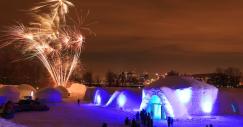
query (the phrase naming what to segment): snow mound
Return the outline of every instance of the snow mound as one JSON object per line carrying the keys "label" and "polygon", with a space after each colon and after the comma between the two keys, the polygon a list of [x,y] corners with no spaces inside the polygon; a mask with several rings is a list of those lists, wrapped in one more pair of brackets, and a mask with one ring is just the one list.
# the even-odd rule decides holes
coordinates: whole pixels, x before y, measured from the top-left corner
{"label": "snow mound", "polygon": [[28,84],[22,84],[18,86],[18,89],[20,93],[20,98],[22,98],[22,99],[26,96],[31,96],[35,94],[36,93],[36,89],[32,86]]}
{"label": "snow mound", "polygon": [[67,88],[66,88],[62,86],[59,86],[54,89],[56,89],[61,93],[63,98],[67,98],[71,95],[70,94]]}
{"label": "snow mound", "polygon": [[4,103],[7,101],[11,101],[16,102],[19,100],[20,94],[19,90],[14,86],[4,86],[0,88],[0,96],[5,97],[5,99],[6,99]]}
{"label": "snow mound", "polygon": [[62,100],[62,95],[57,89],[53,88],[44,88],[42,89],[36,93],[36,99],[37,97],[40,101],[45,102],[52,102],[50,103],[55,102],[53,103],[57,102],[61,102]]}
{"label": "snow mound", "polygon": [[77,83],[72,83],[74,84],[70,84],[72,85],[68,88],[67,88],[72,98],[73,97],[78,97],[79,99],[83,99],[85,95],[87,89],[85,85]]}
{"label": "snow mound", "polygon": [[1,118],[0,119],[0,127],[27,127],[22,125],[16,124],[14,123]]}

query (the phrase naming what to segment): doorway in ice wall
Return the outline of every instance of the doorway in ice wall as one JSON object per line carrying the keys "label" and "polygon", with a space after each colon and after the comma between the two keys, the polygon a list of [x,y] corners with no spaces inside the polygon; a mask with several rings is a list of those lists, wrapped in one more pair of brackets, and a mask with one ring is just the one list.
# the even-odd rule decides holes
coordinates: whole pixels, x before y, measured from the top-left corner
{"label": "doorway in ice wall", "polygon": [[153,119],[164,119],[164,120],[166,119],[166,115],[164,106],[163,102],[159,96],[158,95],[155,95],[151,96],[151,97],[149,101],[149,105],[148,103],[146,110],[151,115]]}

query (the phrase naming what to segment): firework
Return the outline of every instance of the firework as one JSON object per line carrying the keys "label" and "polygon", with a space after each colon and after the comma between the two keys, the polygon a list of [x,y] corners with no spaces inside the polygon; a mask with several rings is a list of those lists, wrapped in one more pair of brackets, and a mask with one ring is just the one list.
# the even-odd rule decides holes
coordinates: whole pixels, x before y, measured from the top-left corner
{"label": "firework", "polygon": [[[9,28],[7,32],[8,41],[0,46],[2,47],[14,43],[23,46],[23,52],[31,55],[27,58],[37,57],[43,64],[48,71],[53,80],[57,86],[66,86],[71,75],[75,68],[78,63],[82,48],[85,38],[82,33],[81,29],[74,26],[70,27],[71,26],[66,25],[66,14],[68,14],[69,7],[75,5],[67,0],[46,0],[42,2],[41,1],[40,5],[30,8],[36,21],[28,23],[31,25],[27,26],[22,24],[18,24]],[[41,10],[49,10],[46,13]]]}

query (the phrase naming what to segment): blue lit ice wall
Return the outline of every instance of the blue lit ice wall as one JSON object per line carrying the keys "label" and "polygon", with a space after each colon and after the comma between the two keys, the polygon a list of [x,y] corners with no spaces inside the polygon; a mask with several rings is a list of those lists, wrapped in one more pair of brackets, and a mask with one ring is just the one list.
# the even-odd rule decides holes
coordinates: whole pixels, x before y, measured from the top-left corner
{"label": "blue lit ice wall", "polygon": [[127,98],[125,94],[124,93],[120,93],[118,96],[117,100],[116,100],[119,107],[119,108],[123,108],[127,101]]}
{"label": "blue lit ice wall", "polygon": [[155,119],[161,119],[162,117],[161,113],[162,114],[161,108],[162,104],[162,102],[159,96],[155,95],[153,95],[150,100],[149,103],[149,104],[146,110],[147,112],[151,113],[151,114],[154,120]]}
{"label": "blue lit ice wall", "polygon": [[[140,106],[140,110],[145,109],[149,112],[151,112],[151,108],[153,108],[153,110],[156,110],[156,114],[154,114],[154,119],[162,119],[160,118],[165,116],[161,116],[162,114],[168,116],[174,117],[174,112],[171,104],[167,98],[161,90],[152,89],[150,90],[143,90],[143,97],[142,102]],[[161,106],[157,105],[154,106],[156,107],[151,107],[151,103],[156,103],[161,104]],[[164,113],[161,113],[161,107],[163,104]],[[160,106],[160,110],[159,108]],[[157,98],[158,97],[160,98]]]}
{"label": "blue lit ice wall", "polygon": [[94,102],[93,103],[97,105],[101,105],[101,96],[99,91],[96,91],[95,94],[94,98]]}
{"label": "blue lit ice wall", "polygon": [[141,92],[137,92],[129,90],[125,90],[121,91],[117,99],[117,107],[122,108],[124,110],[140,111],[139,110],[139,109],[142,99],[142,94]]}
{"label": "blue lit ice wall", "polygon": [[111,96],[108,101],[105,105],[106,106],[115,107],[116,106],[116,102],[115,101],[119,95],[120,93],[120,91],[115,91]]}
{"label": "blue lit ice wall", "polygon": [[99,105],[105,105],[109,99],[110,97],[110,93],[109,95],[108,91],[105,90],[100,88],[97,88],[95,91],[93,101],[94,104]]}
{"label": "blue lit ice wall", "polygon": [[137,92],[129,90],[122,90],[120,91],[115,91],[112,95],[109,100],[106,104],[105,106],[108,107],[113,107],[128,111],[139,111],[139,107],[141,103],[142,98],[142,94],[141,92]]}

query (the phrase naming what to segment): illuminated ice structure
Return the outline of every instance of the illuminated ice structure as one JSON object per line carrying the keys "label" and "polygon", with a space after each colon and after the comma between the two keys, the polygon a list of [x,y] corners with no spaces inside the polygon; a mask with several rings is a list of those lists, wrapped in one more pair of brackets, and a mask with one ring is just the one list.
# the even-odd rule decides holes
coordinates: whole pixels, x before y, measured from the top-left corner
{"label": "illuminated ice structure", "polygon": [[190,77],[174,76],[166,76],[168,77],[162,78],[148,86],[143,89],[142,100],[141,107],[140,105],[140,110],[144,109],[148,112],[150,112],[154,119],[165,119],[169,116],[173,117],[177,119],[189,119],[193,117],[191,116],[198,115],[210,115],[213,111],[215,101],[216,101],[218,90],[217,88],[213,86],[197,80]]}
{"label": "illuminated ice structure", "polygon": [[216,100],[218,92],[218,89],[215,87],[206,83],[199,81],[190,77],[176,76],[166,76],[168,77],[162,78],[148,86],[145,86],[143,90],[138,91],[126,90],[118,90],[112,93],[114,94],[109,94],[108,90],[102,89],[96,89],[95,92],[93,102],[94,100],[94,104],[107,107],[113,107],[121,109],[125,111],[138,111],[144,109],[151,114],[154,119],[165,119],[169,116],[173,117],[176,119],[190,119],[194,116],[207,116],[212,114],[214,110],[214,104]]}
{"label": "illuminated ice structure", "polygon": [[110,96],[109,92],[103,89],[99,88],[98,87],[95,91],[94,95],[93,102],[95,105],[102,106],[106,104],[110,97]]}
{"label": "illuminated ice structure", "polygon": [[107,107],[111,107],[121,109],[127,111],[139,111],[141,102],[142,100],[141,92],[137,92],[130,90],[118,90],[110,94],[109,90],[101,89],[102,88],[97,88],[94,93],[93,103],[96,105]]}

